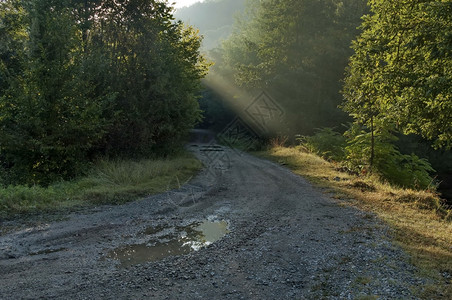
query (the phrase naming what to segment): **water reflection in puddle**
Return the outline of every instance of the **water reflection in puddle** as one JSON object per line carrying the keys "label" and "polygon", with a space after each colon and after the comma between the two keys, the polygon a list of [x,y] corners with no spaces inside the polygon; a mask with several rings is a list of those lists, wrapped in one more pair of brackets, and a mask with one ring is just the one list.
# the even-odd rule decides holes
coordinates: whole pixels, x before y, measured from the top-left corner
{"label": "water reflection in puddle", "polygon": [[125,267],[151,261],[157,261],[169,256],[183,255],[198,250],[219,240],[229,233],[227,221],[202,221],[204,222],[194,223],[184,227],[169,228],[167,227],[154,227],[148,228],[142,233],[146,235],[155,235],[155,237],[147,243],[123,246],[109,252],[107,258],[115,259],[121,261],[121,267]]}

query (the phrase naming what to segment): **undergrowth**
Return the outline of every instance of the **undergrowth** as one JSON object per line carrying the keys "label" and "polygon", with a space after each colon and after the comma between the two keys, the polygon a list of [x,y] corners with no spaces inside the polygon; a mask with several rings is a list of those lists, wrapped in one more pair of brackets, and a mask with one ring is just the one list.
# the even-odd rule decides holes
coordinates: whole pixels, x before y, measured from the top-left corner
{"label": "undergrowth", "polygon": [[[331,128],[319,128],[313,136],[300,136],[297,138],[302,148],[309,152],[320,156],[329,161],[339,162],[343,167],[357,173],[373,173],[391,184],[401,187],[421,190],[429,188],[432,189],[436,188],[437,184],[432,176],[435,172],[428,160],[417,156],[413,153],[409,154],[402,154],[395,143],[399,139],[389,129],[376,132],[373,148],[371,142],[371,133],[367,132],[360,126],[352,125],[344,135],[335,131]],[[369,161],[373,150],[374,157],[372,162]]]}
{"label": "undergrowth", "polygon": [[394,238],[398,244],[409,253],[413,264],[417,266],[422,274],[433,279],[435,284],[419,287],[419,296],[425,299],[452,299],[452,211],[450,207],[446,207],[443,202],[433,190],[416,190],[394,186],[381,181],[380,177],[373,175],[353,174],[336,163],[327,161],[319,156],[309,153],[301,147],[290,148],[284,147],[274,147],[269,150],[256,153],[257,155],[268,158],[287,166],[294,172],[308,179],[312,182],[326,189],[335,198],[348,201],[340,202],[346,205],[355,205],[362,209],[376,213],[379,217],[388,223],[393,229]]}
{"label": "undergrowth", "polygon": [[167,159],[153,160],[141,160],[137,161],[125,160],[111,161],[103,160],[98,162],[87,176],[71,181],[55,183],[47,187],[35,186],[11,186],[0,188],[0,216],[7,218],[19,214],[69,209],[82,206],[89,206],[103,204],[120,204],[146,196],[162,192],[179,186],[200,170],[202,166],[201,162],[188,153],[183,155]]}

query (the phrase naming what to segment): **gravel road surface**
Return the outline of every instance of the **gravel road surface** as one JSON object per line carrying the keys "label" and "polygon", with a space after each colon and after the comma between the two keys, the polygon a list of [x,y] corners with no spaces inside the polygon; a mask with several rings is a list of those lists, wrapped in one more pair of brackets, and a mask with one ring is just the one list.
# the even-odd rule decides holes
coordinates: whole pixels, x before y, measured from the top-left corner
{"label": "gravel road surface", "polygon": [[[225,147],[197,144],[189,147],[206,165],[205,170],[179,189],[120,206],[105,206],[71,214],[64,221],[48,222],[2,234],[0,238],[0,299],[359,299],[368,296],[377,296],[381,299],[415,299],[412,288],[426,283],[408,262],[408,257],[389,240],[387,227],[372,215],[341,203],[282,166]],[[203,225],[211,228],[213,233],[204,232]]]}

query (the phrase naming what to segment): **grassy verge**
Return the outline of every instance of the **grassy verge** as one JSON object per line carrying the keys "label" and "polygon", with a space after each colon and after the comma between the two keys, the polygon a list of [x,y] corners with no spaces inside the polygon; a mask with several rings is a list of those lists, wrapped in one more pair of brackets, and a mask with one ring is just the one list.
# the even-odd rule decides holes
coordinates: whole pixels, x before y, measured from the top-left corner
{"label": "grassy verge", "polygon": [[326,161],[315,155],[304,152],[297,148],[275,147],[267,151],[260,152],[256,154],[288,166],[293,172],[303,176],[314,183],[329,190],[337,199],[355,199],[351,202],[346,202],[368,211],[372,211],[389,224],[393,229],[395,241],[410,254],[413,264],[417,266],[422,274],[433,279],[437,283],[419,288],[419,296],[426,299],[452,299],[452,230],[451,211],[443,207],[438,196],[431,192],[396,188],[381,182],[375,178],[352,175],[341,172],[335,164]]}
{"label": "grassy verge", "polygon": [[30,187],[26,186],[11,186],[4,188],[0,188],[0,217],[10,218],[19,214],[24,214],[68,210],[80,207],[104,204],[119,204],[153,194],[159,193],[179,186],[188,180],[201,169],[202,163],[190,154],[187,153],[170,159],[160,160],[120,161],[99,161],[87,176],[74,181],[58,183],[45,188],[37,186]]}

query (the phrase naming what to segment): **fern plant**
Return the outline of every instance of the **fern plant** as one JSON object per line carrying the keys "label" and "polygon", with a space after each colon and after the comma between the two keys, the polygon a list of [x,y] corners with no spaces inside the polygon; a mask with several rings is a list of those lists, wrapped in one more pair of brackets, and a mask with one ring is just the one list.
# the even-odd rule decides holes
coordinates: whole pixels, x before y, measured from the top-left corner
{"label": "fern plant", "polygon": [[323,128],[316,129],[316,133],[312,136],[298,136],[297,139],[303,147],[305,147],[309,152],[314,153],[328,160],[332,160],[340,162],[344,160],[346,156],[345,153],[346,140],[344,136],[338,132],[335,131],[331,128],[325,127]]}
{"label": "fern plant", "polygon": [[394,144],[397,139],[388,128],[381,129],[375,133],[374,156],[373,166],[370,166],[369,160],[371,149],[371,133],[361,126],[353,125],[345,134],[348,139],[348,144],[345,148],[346,156],[344,163],[347,167],[355,171],[363,173],[372,172],[378,174],[382,179],[387,181],[392,184],[402,187],[420,189],[435,188],[434,180],[430,174],[434,173],[435,171],[427,160],[414,154],[402,154]]}

